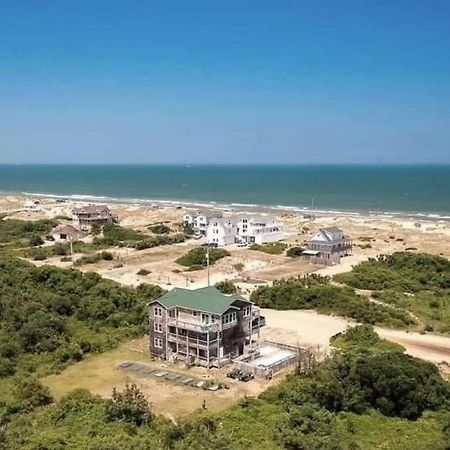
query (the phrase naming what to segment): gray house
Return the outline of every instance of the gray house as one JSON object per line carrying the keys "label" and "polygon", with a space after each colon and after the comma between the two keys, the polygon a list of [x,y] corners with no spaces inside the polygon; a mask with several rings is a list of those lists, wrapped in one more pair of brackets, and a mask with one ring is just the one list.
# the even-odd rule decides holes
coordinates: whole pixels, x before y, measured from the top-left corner
{"label": "gray house", "polygon": [[149,346],[151,354],[173,362],[179,360],[184,361],[189,364],[210,367],[221,367],[229,362],[233,358],[243,354],[247,346],[251,345],[259,336],[259,330],[263,323],[263,319],[259,314],[259,310],[249,301],[238,295],[225,295],[212,286],[194,290],[175,288],[158,299],[149,303]]}
{"label": "gray house", "polygon": [[351,255],[352,253],[352,242],[344,235],[343,231],[335,227],[331,227],[329,228],[322,228],[306,243],[306,249],[302,254],[309,258],[318,261],[320,260],[332,262],[339,262],[341,257]]}

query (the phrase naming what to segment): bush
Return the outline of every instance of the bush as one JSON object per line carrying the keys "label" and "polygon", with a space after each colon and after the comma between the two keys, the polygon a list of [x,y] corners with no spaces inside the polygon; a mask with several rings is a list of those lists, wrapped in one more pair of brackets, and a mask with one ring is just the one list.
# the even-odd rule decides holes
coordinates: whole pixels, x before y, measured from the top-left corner
{"label": "bush", "polygon": [[[204,247],[200,247],[193,249],[181,257],[176,260],[176,263],[187,267],[200,266],[206,267],[207,263],[206,254],[208,250]],[[211,266],[218,260],[230,255],[229,251],[219,248],[209,248],[209,262]]]}
{"label": "bush", "polygon": [[31,255],[34,261],[42,261],[47,259],[47,254],[45,250],[41,249],[36,249],[38,250],[33,251]]}
{"label": "bush", "polygon": [[0,378],[3,378],[14,374],[16,370],[15,363],[9,359],[8,358],[0,357]]}
{"label": "bush", "polygon": [[355,351],[359,352],[364,351],[398,351],[403,352],[404,348],[400,345],[380,338],[371,325],[358,325],[348,329],[345,333],[339,333],[330,339],[330,343],[335,347],[348,351]]}
{"label": "bush", "polygon": [[112,261],[114,258],[112,253],[107,251],[101,251],[103,252],[92,255],[88,256],[83,256],[75,261],[73,265],[78,266],[88,264],[94,264],[103,260],[108,261]]}
{"label": "bush", "polygon": [[110,421],[124,421],[139,426],[150,424],[153,419],[153,416],[150,405],[145,396],[138,388],[136,384],[134,383],[129,384],[127,383],[123,391],[119,392],[114,387],[112,398],[109,402],[107,408],[107,416]]}
{"label": "bush", "polygon": [[27,377],[25,378],[19,378],[15,381],[14,392],[15,398],[28,407],[33,408],[39,406],[47,405],[53,402],[53,400],[48,387],[43,385],[36,379],[32,377]]}
{"label": "bush", "polygon": [[143,268],[144,269],[140,269],[137,273],[138,276],[146,276],[152,272],[148,270]]}
{"label": "bush", "polygon": [[293,258],[302,256],[303,253],[305,249],[301,247],[297,246],[296,247],[292,247],[287,250],[286,252],[286,256],[291,257]]}
{"label": "bush", "polygon": [[215,284],[215,286],[218,290],[225,294],[234,294],[238,292],[237,288],[232,281],[227,280],[219,282]]}
{"label": "bush", "polygon": [[38,235],[34,235],[30,238],[29,245],[29,246],[34,247],[36,247],[44,244],[44,240]]}

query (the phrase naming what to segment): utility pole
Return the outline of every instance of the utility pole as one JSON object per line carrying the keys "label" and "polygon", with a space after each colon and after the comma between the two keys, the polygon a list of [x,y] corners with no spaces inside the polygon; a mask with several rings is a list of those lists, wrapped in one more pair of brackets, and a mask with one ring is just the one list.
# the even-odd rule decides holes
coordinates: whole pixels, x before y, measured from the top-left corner
{"label": "utility pole", "polygon": [[311,215],[313,221],[315,219],[314,208],[314,198],[312,198],[311,203]]}
{"label": "utility pole", "polygon": [[69,238],[70,246],[70,255],[73,256],[73,242],[71,237]]}

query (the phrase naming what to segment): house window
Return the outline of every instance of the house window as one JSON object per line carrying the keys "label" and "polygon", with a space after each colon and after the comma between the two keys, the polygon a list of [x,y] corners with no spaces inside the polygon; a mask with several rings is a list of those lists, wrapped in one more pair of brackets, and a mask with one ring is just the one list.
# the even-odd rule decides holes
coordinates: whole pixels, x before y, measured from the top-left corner
{"label": "house window", "polygon": [[154,331],[157,332],[162,332],[163,330],[162,324],[160,323],[155,322],[154,325]]}
{"label": "house window", "polygon": [[198,312],[196,311],[192,311],[192,316],[197,317],[198,316]]}
{"label": "house window", "polygon": [[206,324],[211,323],[211,316],[209,314],[203,313],[201,314],[202,322],[202,323]]}
{"label": "house window", "polygon": [[161,317],[162,315],[162,308],[157,306],[155,306],[154,309],[154,315],[157,316]]}
{"label": "house window", "polygon": [[169,311],[169,317],[172,318],[176,318],[176,310],[174,309],[170,310]]}
{"label": "house window", "polygon": [[154,341],[154,346],[157,348],[163,348],[163,340],[160,338],[155,338]]}
{"label": "house window", "polygon": [[251,310],[251,306],[245,306],[243,310],[243,314],[245,318],[246,317],[250,315]]}
{"label": "house window", "polygon": [[235,322],[237,317],[236,312],[231,312],[233,313],[225,314],[223,317],[223,324],[226,324]]}

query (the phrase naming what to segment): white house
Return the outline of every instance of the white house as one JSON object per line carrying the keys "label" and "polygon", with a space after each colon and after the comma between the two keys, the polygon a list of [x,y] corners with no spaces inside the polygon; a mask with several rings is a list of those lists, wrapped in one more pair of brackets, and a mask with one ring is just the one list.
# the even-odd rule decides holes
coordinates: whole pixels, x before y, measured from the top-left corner
{"label": "white house", "polygon": [[206,234],[207,242],[211,244],[216,244],[219,246],[224,246],[236,243],[237,229],[237,225],[235,220],[231,217],[229,218],[213,218],[209,224],[206,230]]}
{"label": "white house", "polygon": [[207,242],[211,244],[216,244],[220,246],[229,245],[235,243],[239,243],[260,244],[270,242],[275,242],[283,239],[284,235],[281,222],[269,215],[249,215],[232,216],[223,218],[212,218],[207,228],[206,232]]}
{"label": "white house", "polygon": [[237,234],[240,239],[239,239],[251,244],[255,243],[260,244],[282,240],[284,237],[282,223],[272,216],[268,215],[244,215],[238,217],[237,228]]}
{"label": "white house", "polygon": [[217,218],[221,218],[222,214],[217,212],[199,211],[193,212],[188,212],[184,214],[183,219],[183,225],[191,227],[195,234],[206,235],[207,233],[207,228],[211,220]]}

